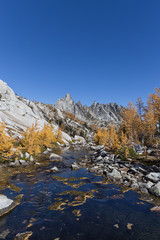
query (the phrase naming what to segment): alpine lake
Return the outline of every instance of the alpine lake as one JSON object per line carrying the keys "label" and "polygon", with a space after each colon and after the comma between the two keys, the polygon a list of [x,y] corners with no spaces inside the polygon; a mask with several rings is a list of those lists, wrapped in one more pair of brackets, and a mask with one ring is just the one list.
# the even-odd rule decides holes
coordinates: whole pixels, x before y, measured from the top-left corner
{"label": "alpine lake", "polygon": [[[27,167],[7,168],[0,172],[0,193],[17,202],[16,207],[6,214],[0,217],[0,239],[13,240],[23,239],[36,240],[160,240],[160,212],[150,211],[154,205],[148,202],[139,194],[129,189],[125,189],[119,186],[109,182],[104,177],[88,172],[84,167],[73,171],[70,167],[73,162],[80,161],[87,153],[87,149],[76,147],[72,147],[56,151],[63,157],[63,161],[51,161],[46,157],[39,160],[40,165],[29,166]],[[55,166],[60,170],[52,173],[51,168]]]}

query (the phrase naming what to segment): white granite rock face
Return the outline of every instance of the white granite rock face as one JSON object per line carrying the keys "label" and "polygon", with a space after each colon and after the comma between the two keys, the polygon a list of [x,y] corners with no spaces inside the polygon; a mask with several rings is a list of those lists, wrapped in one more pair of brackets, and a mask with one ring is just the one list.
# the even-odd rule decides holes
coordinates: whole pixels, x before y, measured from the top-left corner
{"label": "white granite rock face", "polygon": [[[33,102],[21,97],[17,96],[14,92],[4,81],[0,80],[0,122],[4,122],[7,126],[8,129],[16,136],[17,136],[21,137],[20,132],[20,130],[24,130],[28,127],[30,127],[37,122],[38,126],[43,129],[44,124],[48,123],[47,122],[45,118],[45,113]],[[67,134],[62,132],[62,140],[66,143],[71,140],[70,136]],[[56,132],[59,126],[53,125],[55,130]]]}
{"label": "white granite rock face", "polygon": [[0,81],[0,92],[1,96],[0,105],[0,121],[4,122],[8,127],[14,130],[24,129],[31,126],[37,122],[40,127],[43,127],[46,122],[43,116],[38,110],[35,104],[27,99],[25,103],[17,97],[13,91],[6,83],[1,80]]}

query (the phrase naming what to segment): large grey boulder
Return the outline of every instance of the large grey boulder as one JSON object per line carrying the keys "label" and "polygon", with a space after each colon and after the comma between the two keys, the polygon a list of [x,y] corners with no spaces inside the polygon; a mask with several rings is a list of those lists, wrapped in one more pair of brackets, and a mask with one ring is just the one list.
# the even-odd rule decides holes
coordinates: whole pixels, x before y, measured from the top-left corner
{"label": "large grey boulder", "polygon": [[0,210],[4,209],[5,208],[10,206],[13,202],[14,201],[8,198],[4,195],[0,195]]}
{"label": "large grey boulder", "polygon": [[17,160],[13,161],[15,162],[10,162],[9,165],[9,167],[16,167],[20,165],[19,161]]}
{"label": "large grey boulder", "polygon": [[91,150],[99,151],[103,149],[104,149],[104,145],[99,145],[97,146],[91,146]]}
{"label": "large grey boulder", "polygon": [[140,182],[138,182],[139,187],[141,188],[145,188],[150,189],[154,184],[150,181],[146,182],[148,183]]}
{"label": "large grey boulder", "polygon": [[53,153],[51,153],[50,158],[51,161],[61,161],[63,159],[60,155]]}
{"label": "large grey boulder", "polygon": [[135,181],[133,181],[131,185],[131,188],[138,189],[139,187],[138,183]]}
{"label": "large grey boulder", "polygon": [[122,178],[122,177],[119,171],[115,169],[114,168],[112,172],[107,174],[107,176],[112,178],[116,180],[121,180]]}
{"label": "large grey boulder", "polygon": [[29,163],[27,161],[20,159],[19,161],[21,165],[25,167],[26,165],[27,167]]}
{"label": "large grey boulder", "polygon": [[155,183],[159,181],[160,181],[160,173],[154,172],[150,172],[150,173],[146,175],[146,178],[151,181]]}
{"label": "large grey boulder", "polygon": [[86,143],[85,139],[83,137],[76,135],[74,136],[74,140],[79,142],[80,143]]}
{"label": "large grey boulder", "polygon": [[0,195],[0,216],[1,216],[10,210],[14,204],[14,201],[8,198],[4,195]]}
{"label": "large grey boulder", "polygon": [[155,195],[159,197],[160,195],[160,182],[157,183],[149,189],[150,192]]}

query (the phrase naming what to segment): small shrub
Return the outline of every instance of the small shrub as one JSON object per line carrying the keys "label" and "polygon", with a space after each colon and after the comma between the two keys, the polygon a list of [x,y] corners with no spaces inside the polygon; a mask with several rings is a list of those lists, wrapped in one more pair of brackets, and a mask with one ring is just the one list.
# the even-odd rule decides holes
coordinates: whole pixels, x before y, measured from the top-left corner
{"label": "small shrub", "polygon": [[123,146],[118,150],[118,155],[121,160],[126,160],[127,157],[129,152],[127,147]]}
{"label": "small shrub", "polygon": [[129,154],[130,157],[134,159],[136,159],[138,157],[134,149],[132,148],[128,148]]}

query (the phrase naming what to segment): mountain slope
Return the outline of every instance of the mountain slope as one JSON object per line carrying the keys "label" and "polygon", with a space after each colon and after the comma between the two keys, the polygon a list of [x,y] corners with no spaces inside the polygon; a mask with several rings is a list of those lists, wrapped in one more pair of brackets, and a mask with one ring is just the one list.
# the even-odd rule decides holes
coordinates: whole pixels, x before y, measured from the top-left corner
{"label": "mountain slope", "polygon": [[[16,136],[20,136],[21,131],[26,129],[27,127],[31,127],[33,123],[34,124],[37,123],[40,128],[43,128],[44,124],[46,124],[47,120],[44,114],[40,108],[33,102],[21,97],[17,96],[14,92],[6,83],[1,80],[0,81],[0,122],[4,122],[7,126],[7,127],[10,131],[10,133]],[[71,141],[71,140],[70,136],[63,132],[62,133],[63,141]],[[54,125],[55,132],[58,128],[58,125]]]}

